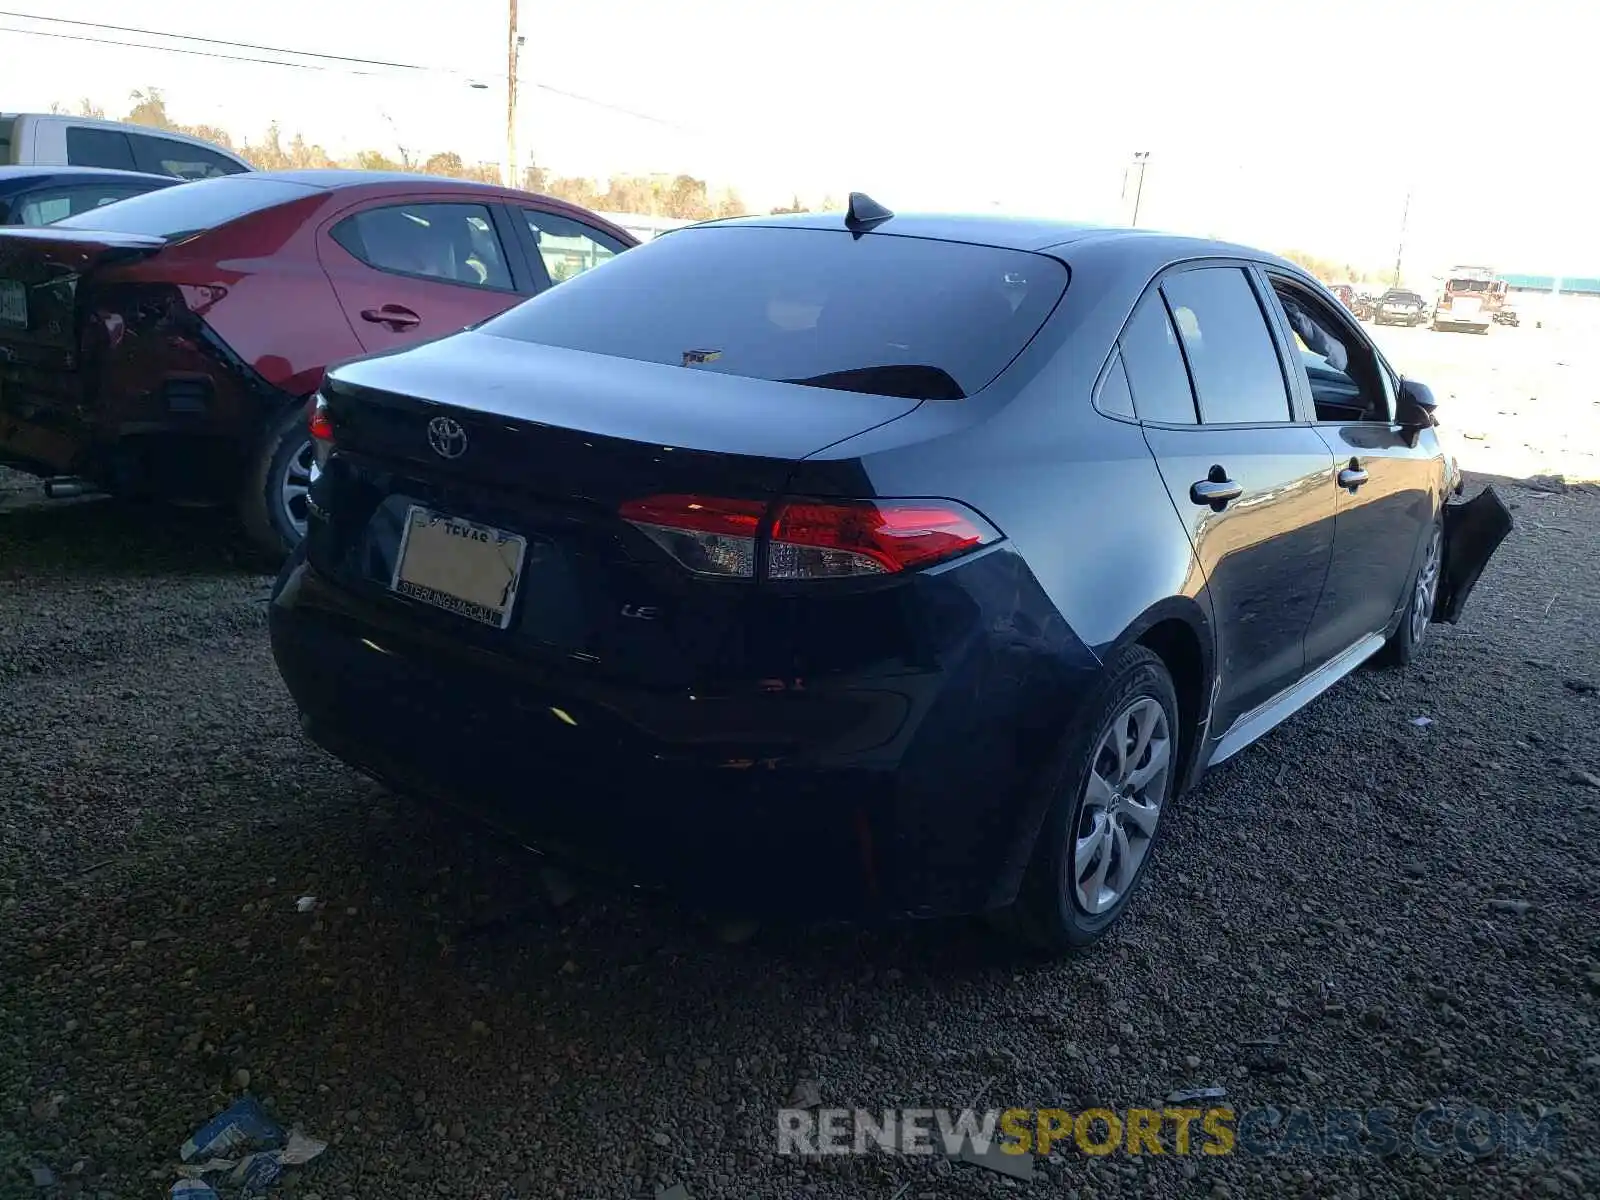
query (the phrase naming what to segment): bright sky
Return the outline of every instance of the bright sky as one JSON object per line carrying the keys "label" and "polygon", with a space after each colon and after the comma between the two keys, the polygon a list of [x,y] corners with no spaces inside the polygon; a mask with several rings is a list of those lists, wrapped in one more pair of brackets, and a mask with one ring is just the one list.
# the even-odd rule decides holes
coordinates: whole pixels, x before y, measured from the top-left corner
{"label": "bright sky", "polygon": [[[1595,137],[1585,124],[1595,108],[1591,70],[1600,9],[1584,0],[1338,0],[986,0],[960,5],[934,0],[654,0],[587,0],[581,5],[522,0],[520,152],[562,173],[684,171],[738,188],[752,206],[864,189],[895,210],[983,208],[1125,223],[1124,171],[1134,150],[1151,152],[1139,223],[1381,265],[1393,260],[1409,191],[1408,275],[1476,261],[1508,271],[1600,275],[1600,223],[1594,219]],[[392,1],[274,0],[270,4],[181,0],[0,0],[20,12],[442,68],[418,73],[322,61],[321,72],[18,34],[16,28],[151,43],[153,38],[0,15],[0,109],[35,111],[87,97],[119,117],[133,87],[160,86],[176,119],[222,125],[239,138],[258,135],[271,118],[338,153],[369,147],[497,161],[503,156],[507,0]],[[249,56],[256,51],[170,41],[167,45]]]}

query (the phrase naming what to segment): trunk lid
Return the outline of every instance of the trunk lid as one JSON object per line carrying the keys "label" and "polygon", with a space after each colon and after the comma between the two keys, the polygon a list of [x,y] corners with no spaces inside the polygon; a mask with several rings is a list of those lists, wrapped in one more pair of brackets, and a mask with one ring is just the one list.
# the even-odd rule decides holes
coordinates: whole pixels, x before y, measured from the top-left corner
{"label": "trunk lid", "polygon": [[[165,238],[137,234],[92,232],[45,227],[34,229],[13,228],[0,231],[0,344],[12,350],[12,361],[63,361],[60,351],[77,349],[76,308],[77,288],[81,279],[102,264],[144,257],[166,246]],[[56,354],[39,353],[48,346]]]}
{"label": "trunk lid", "polygon": [[[744,640],[761,607],[751,579],[694,575],[618,512],[624,502],[662,494],[766,502],[785,492],[798,460],[834,443],[917,410],[920,401],[757,380],[466,333],[390,355],[350,363],[331,371],[323,390],[334,433],[334,451],[311,495],[319,517],[311,522],[307,553],[313,568],[378,621],[399,621],[396,639],[429,634],[501,654],[524,655],[664,689],[702,686],[750,670]],[[461,539],[509,537],[512,598],[502,600],[503,622],[469,619],[407,589],[418,508],[456,522]]]}
{"label": "trunk lid", "polygon": [[[532,497],[615,509],[622,500],[665,491],[705,491],[725,495],[766,496],[781,490],[795,460],[915,410],[921,401],[753,379],[514,341],[468,332],[398,353],[348,364],[331,373],[325,389],[340,448],[443,482],[456,479]],[[429,444],[429,422],[441,415],[461,427],[467,442],[456,457],[446,457]]]}

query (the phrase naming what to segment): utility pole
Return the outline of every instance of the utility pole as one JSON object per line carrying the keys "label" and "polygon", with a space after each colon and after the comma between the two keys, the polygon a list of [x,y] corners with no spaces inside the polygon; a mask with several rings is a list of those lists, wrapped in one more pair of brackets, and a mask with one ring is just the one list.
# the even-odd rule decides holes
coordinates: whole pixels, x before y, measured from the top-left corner
{"label": "utility pole", "polygon": [[518,31],[518,0],[509,0],[507,93],[506,146],[503,182],[506,187],[520,187],[516,140],[517,94],[518,84],[518,66],[521,41]]}
{"label": "utility pole", "polygon": [[1400,287],[1403,256],[1407,229],[1411,192],[1408,188],[1404,203],[1400,228],[1399,242],[1391,287],[1396,288]]}
{"label": "utility pole", "polygon": [[1137,227],[1142,191],[1146,168],[1151,153],[1147,152],[1135,152],[1133,156],[1134,161],[1138,168],[1138,178],[1131,222],[1131,226]]}

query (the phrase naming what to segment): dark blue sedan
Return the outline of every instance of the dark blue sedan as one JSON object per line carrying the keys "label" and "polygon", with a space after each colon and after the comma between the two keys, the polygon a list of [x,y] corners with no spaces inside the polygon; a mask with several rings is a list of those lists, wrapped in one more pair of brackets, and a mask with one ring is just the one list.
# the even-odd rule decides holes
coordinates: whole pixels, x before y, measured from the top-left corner
{"label": "dark blue sedan", "polygon": [[30,166],[0,166],[0,225],[42,226],[101,207],[112,202],[185,182],[174,177],[127,171],[65,166],[34,165]]}
{"label": "dark blue sedan", "polygon": [[1151,233],[987,217],[900,217],[857,195],[849,213],[722,220],[673,232],[464,333],[332,370],[310,414],[320,462],[307,539],[281,572],[270,613],[275,658],[315,742],[400,791],[457,807],[537,847],[726,908],[817,916],[1003,912],[1019,933],[1057,951],[1101,936],[1128,903],[1174,802],[1205,768],[1243,749],[1368,659],[1408,662],[1436,620],[1453,620],[1510,520],[1493,492],[1461,505],[1426,387],[1398,377],[1347,311],[1299,267],[1251,249]]}

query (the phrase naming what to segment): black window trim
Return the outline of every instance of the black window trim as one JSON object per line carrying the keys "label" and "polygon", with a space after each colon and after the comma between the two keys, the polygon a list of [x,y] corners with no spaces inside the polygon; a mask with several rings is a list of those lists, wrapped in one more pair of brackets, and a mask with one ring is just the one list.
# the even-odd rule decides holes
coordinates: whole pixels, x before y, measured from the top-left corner
{"label": "black window trim", "polygon": [[1114,367],[1121,365],[1130,399],[1132,399],[1131,382],[1126,380],[1126,366],[1123,359],[1119,336],[1113,343],[1112,349],[1095,380],[1091,390],[1091,405],[1100,416],[1126,424],[1137,425],[1142,424],[1137,414],[1137,401],[1134,401],[1135,412],[1131,417],[1110,411],[1100,405],[1100,399],[1105,385]]}
{"label": "black window trim", "polygon": [[1315,299],[1321,286],[1313,279],[1271,264],[1261,264],[1256,267],[1262,291],[1271,301],[1267,306],[1270,322],[1280,359],[1291,378],[1297,406],[1307,414],[1306,423],[1321,427],[1335,427],[1353,424],[1399,429],[1394,405],[1398,398],[1400,376],[1342,304],[1322,302],[1322,307],[1332,314],[1332,320],[1348,337],[1352,337],[1371,354],[1388,385],[1389,419],[1385,421],[1321,420],[1317,417],[1309,380],[1294,344],[1293,331],[1287,326],[1287,318],[1271,284],[1275,278]]}
{"label": "black window trim", "polygon": [[[524,296],[531,294],[519,284],[519,272],[526,279],[527,264],[522,261],[520,244],[514,253],[508,245],[505,233],[506,216],[503,211],[504,201],[497,197],[481,198],[451,194],[440,196],[430,194],[359,202],[333,215],[321,226],[329,240],[354,262],[370,270],[397,277],[464,288],[474,292]],[[409,204],[448,204],[469,205],[488,209],[491,220],[491,229],[501,243],[502,253],[511,281],[510,287],[471,283],[422,273],[404,271],[376,265],[350,251],[333,233],[339,226],[363,213],[391,207],[403,207]]]}

